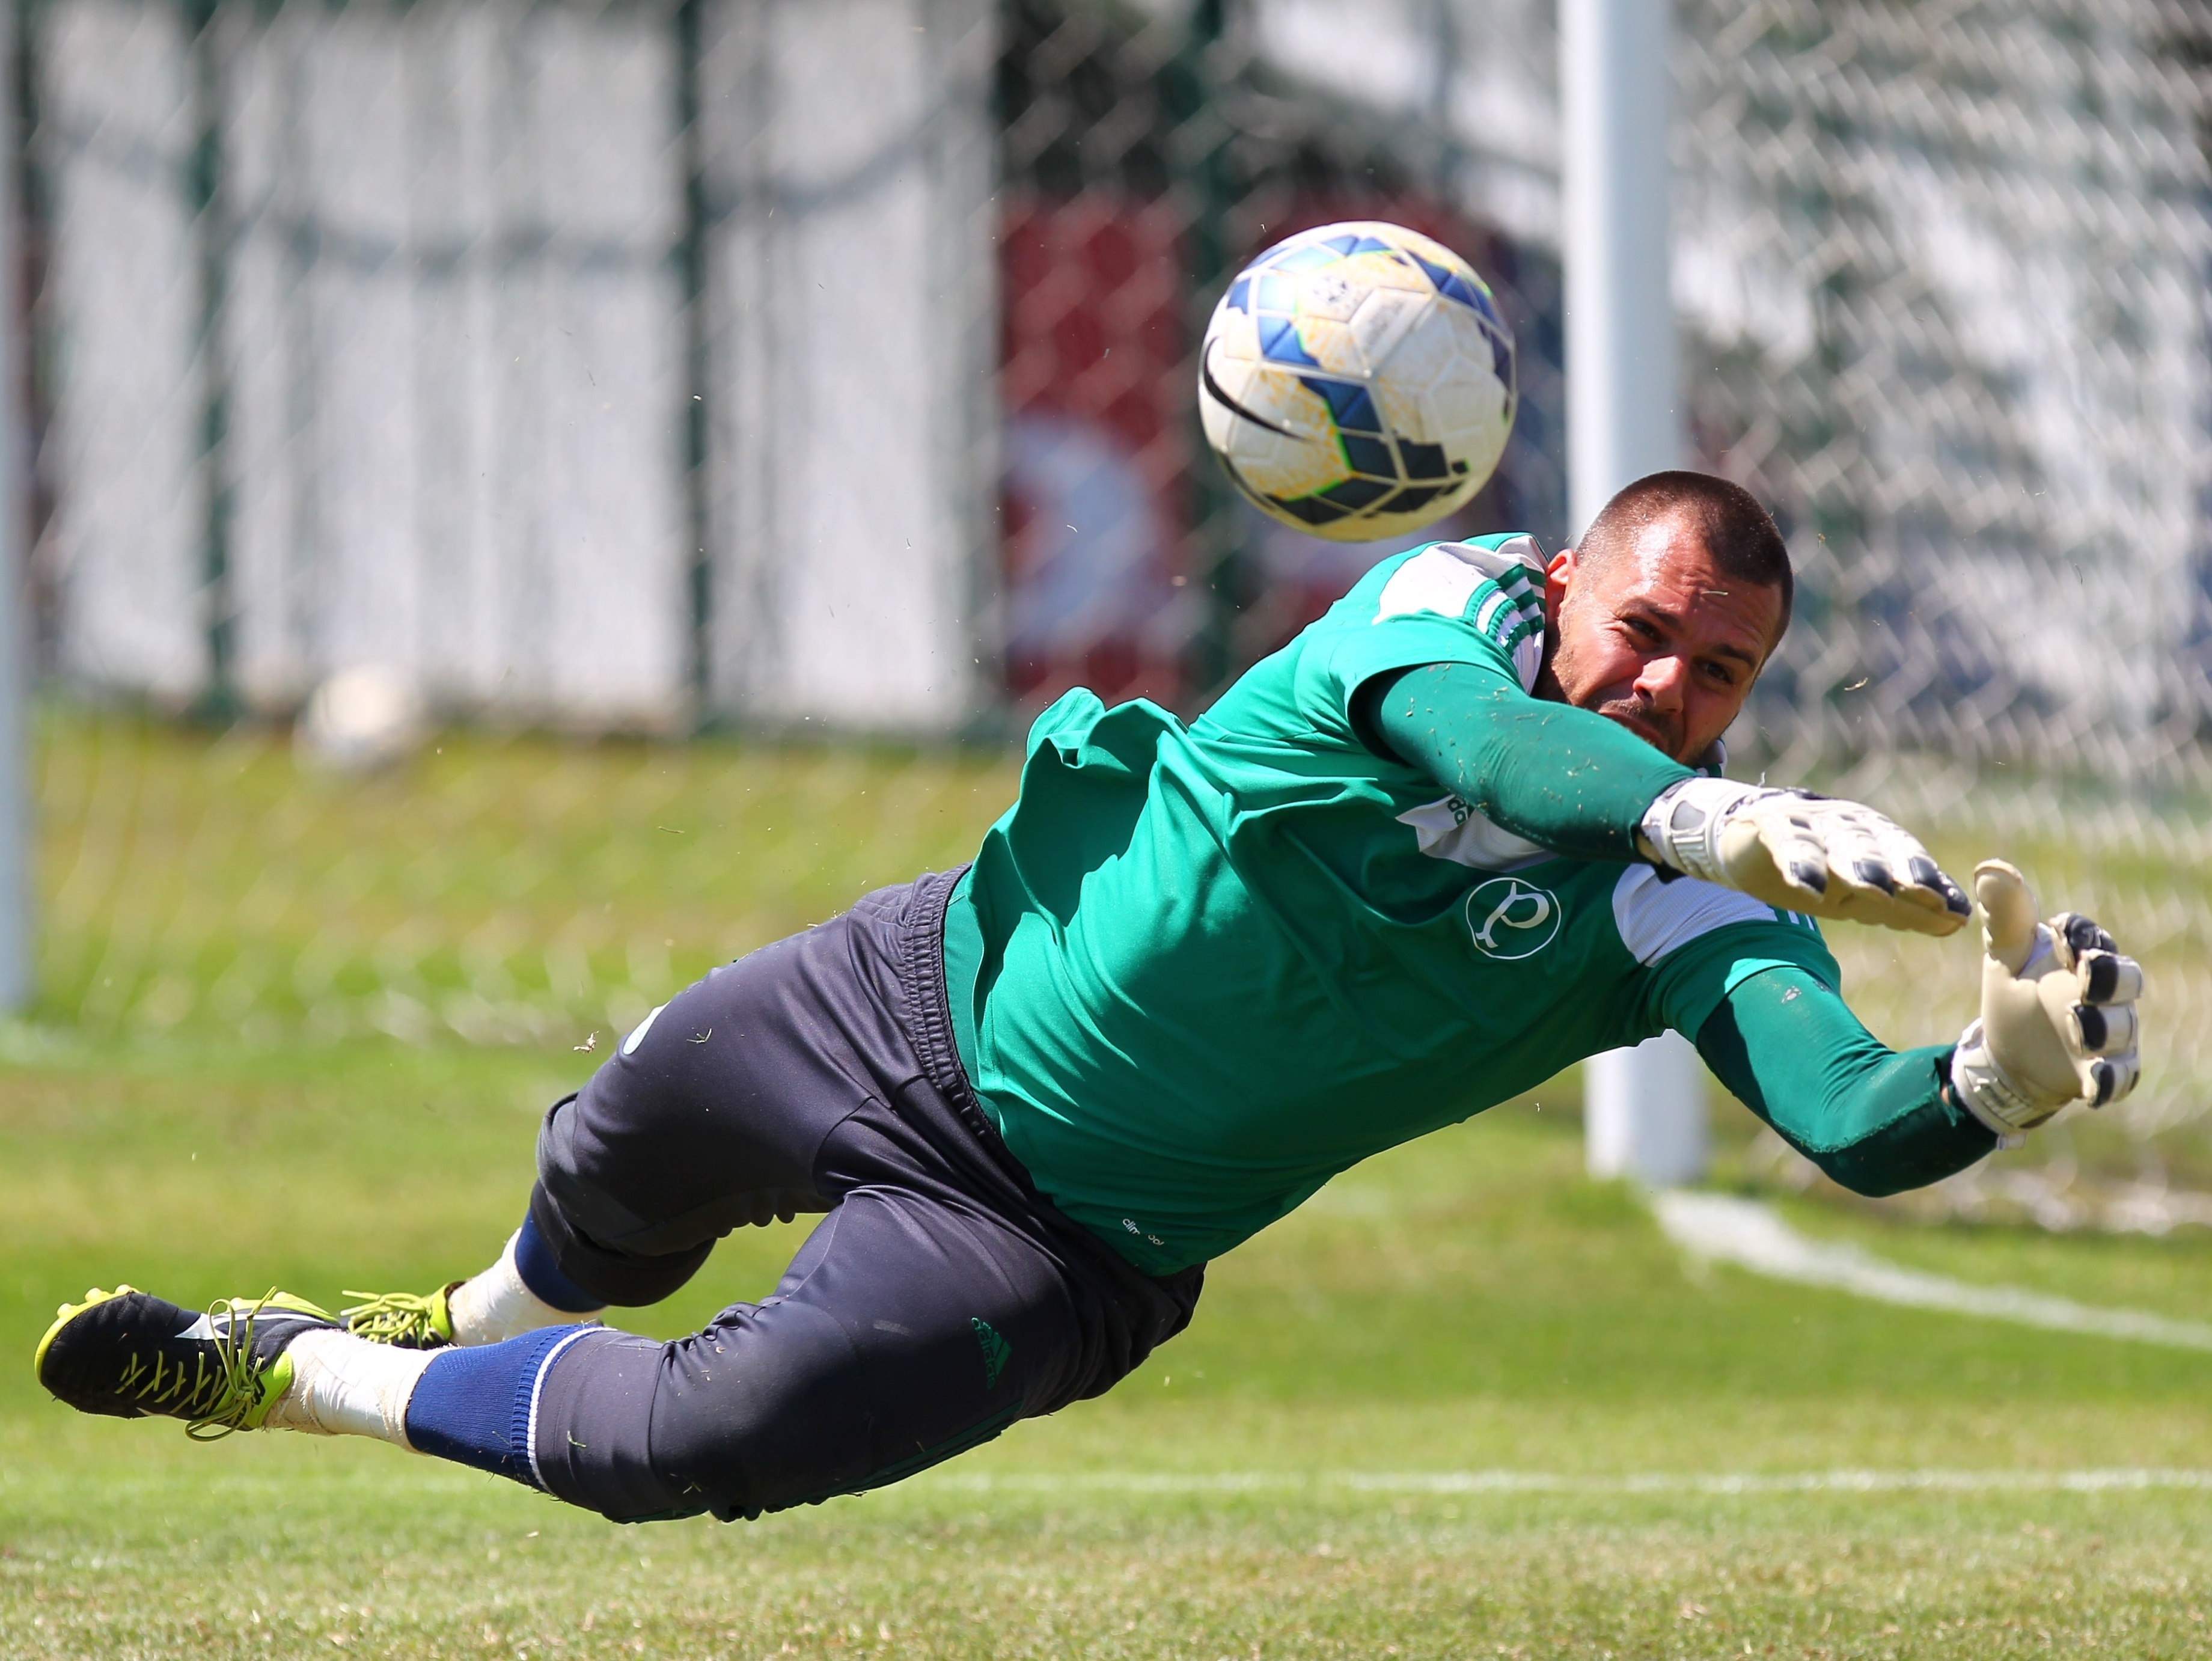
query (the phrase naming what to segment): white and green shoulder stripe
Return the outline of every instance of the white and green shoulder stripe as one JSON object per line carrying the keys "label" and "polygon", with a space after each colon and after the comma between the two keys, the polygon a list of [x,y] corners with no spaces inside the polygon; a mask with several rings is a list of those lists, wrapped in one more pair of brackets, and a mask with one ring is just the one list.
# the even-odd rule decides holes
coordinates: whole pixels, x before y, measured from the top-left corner
{"label": "white and green shoulder stripe", "polygon": [[1820,928],[1809,916],[1779,910],[1741,893],[1695,879],[1680,878],[1663,882],[1652,867],[1636,863],[1625,868],[1615,885],[1612,903],[1617,932],[1629,952],[1647,967],[1700,936],[1741,923],[1778,922],[1802,928],[1820,940]]}
{"label": "white and green shoulder stripe", "polygon": [[1439,543],[1417,551],[1390,575],[1380,593],[1373,623],[1425,612],[1468,622],[1506,653],[1524,690],[1533,690],[1541,661],[1543,635],[1541,557],[1533,538],[1520,535],[1502,539],[1495,548],[1478,543]]}

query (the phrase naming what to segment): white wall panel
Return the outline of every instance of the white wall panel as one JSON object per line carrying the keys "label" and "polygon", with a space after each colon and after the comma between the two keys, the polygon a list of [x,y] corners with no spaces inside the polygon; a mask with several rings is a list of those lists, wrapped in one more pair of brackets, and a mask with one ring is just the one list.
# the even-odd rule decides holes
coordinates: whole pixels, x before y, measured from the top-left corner
{"label": "white wall panel", "polygon": [[59,490],[40,558],[58,587],[63,668],[74,676],[180,701],[201,691],[206,672],[205,493],[199,465],[205,412],[197,362],[202,291],[192,245],[185,168],[192,137],[188,58],[175,9],[112,0],[79,0],[40,12],[36,46],[42,71],[39,156],[50,191],[52,234],[48,282],[39,305],[52,356],[55,402],[41,468]]}
{"label": "white wall panel", "polygon": [[984,94],[994,36],[987,0],[856,0],[835,7],[730,0],[715,9],[702,85],[709,199],[715,211],[708,268],[710,380],[718,405],[714,438],[714,697],[725,709],[770,722],[815,720],[889,730],[945,730],[974,714],[982,693],[975,575],[994,539],[988,511],[995,469],[990,390],[995,356],[990,122]]}
{"label": "white wall panel", "polygon": [[[603,726],[678,721],[691,702],[693,533],[686,431],[694,375],[682,253],[688,222],[680,33],[673,5],[471,0],[225,5],[201,49],[216,84],[222,184],[215,214],[196,223],[184,163],[198,137],[193,49],[155,0],[55,0],[40,52],[58,248],[46,300],[67,350],[52,470],[62,498],[50,561],[65,579],[65,656],[90,679],[183,697],[207,688],[212,598],[202,592],[216,537],[200,455],[210,393],[225,399],[222,536],[233,685],[256,705],[289,709],[333,670],[370,662],[400,667],[446,706]],[[835,6],[726,2],[714,10],[702,88],[714,217],[709,302],[714,689],[719,708],[745,719],[944,731],[973,714],[983,678],[972,643],[975,573],[991,555],[993,323],[989,0],[854,0]],[[225,277],[205,306],[199,260],[215,249]],[[204,314],[219,374],[198,372]]]}

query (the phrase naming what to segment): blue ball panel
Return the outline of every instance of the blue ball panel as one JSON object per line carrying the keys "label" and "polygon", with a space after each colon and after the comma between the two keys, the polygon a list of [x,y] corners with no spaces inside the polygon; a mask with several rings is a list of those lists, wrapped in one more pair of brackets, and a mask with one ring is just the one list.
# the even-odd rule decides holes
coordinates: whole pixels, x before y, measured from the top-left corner
{"label": "blue ball panel", "polygon": [[1302,386],[1322,398],[1328,407],[1334,424],[1344,432],[1381,434],[1385,429],[1367,387],[1357,384],[1312,377],[1300,377]]}
{"label": "blue ball panel", "polygon": [[1285,272],[1297,273],[1318,269],[1340,262],[1344,255],[1328,242],[1310,246],[1298,249],[1274,263],[1275,269]]}
{"label": "blue ball panel", "polygon": [[1469,286],[1462,277],[1455,273],[1449,276],[1443,289],[1446,296],[1458,301],[1480,313],[1488,313],[1489,307],[1479,291]]}
{"label": "blue ball panel", "polygon": [[1443,447],[1440,445],[1419,443],[1401,438],[1399,447],[1407,478],[1416,480],[1444,479],[1450,476]]}
{"label": "blue ball panel", "polygon": [[1492,323],[1503,326],[1488,299],[1479,289],[1469,285],[1459,275],[1415,253],[1412,256],[1441,295],[1468,307]]}
{"label": "blue ball panel", "polygon": [[1288,318],[1262,315],[1259,321],[1260,343],[1263,355],[1273,362],[1317,368],[1322,366],[1305,350],[1298,338],[1294,323]]}
{"label": "blue ball panel", "polygon": [[1295,499],[1269,497],[1275,505],[1304,522],[1318,526],[1339,521],[1350,516],[1349,511],[1317,496]]}
{"label": "blue ball panel", "polygon": [[1391,494],[1394,485],[1372,479],[1356,478],[1340,482],[1317,494],[1322,498],[1353,513],[1364,509]]}
{"label": "blue ball panel", "polygon": [[1395,480],[1397,469],[1389,446],[1381,438],[1343,432],[1339,436],[1346,463],[1358,472]]}
{"label": "blue ball panel", "polygon": [[1389,503],[1389,511],[1395,514],[1414,511],[1449,490],[1457,488],[1455,484],[1434,486],[1412,486],[1402,490]]}

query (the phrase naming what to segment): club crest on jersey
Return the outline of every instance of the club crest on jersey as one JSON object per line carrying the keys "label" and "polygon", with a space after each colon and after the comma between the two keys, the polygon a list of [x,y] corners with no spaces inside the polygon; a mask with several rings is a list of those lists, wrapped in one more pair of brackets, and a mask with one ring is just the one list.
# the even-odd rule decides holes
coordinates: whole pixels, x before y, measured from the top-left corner
{"label": "club crest on jersey", "polygon": [[1548,946],[1559,933],[1562,907],[1555,894],[1511,876],[1498,876],[1481,883],[1470,891],[1466,903],[1466,916],[1476,951],[1496,960],[1512,961],[1531,957]]}

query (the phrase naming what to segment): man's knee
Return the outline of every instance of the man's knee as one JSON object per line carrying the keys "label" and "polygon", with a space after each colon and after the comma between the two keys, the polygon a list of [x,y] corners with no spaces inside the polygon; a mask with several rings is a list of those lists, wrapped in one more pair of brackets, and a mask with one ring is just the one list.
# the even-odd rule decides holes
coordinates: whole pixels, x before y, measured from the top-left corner
{"label": "man's knee", "polygon": [[658,1301],[684,1284],[705,1260],[715,1241],[738,1226],[763,1225],[827,1208],[827,1203],[780,1160],[747,1159],[728,1135],[686,1135],[674,1119],[710,1117],[712,1110],[685,1101],[654,1101],[651,1089],[635,1079],[611,1078],[604,1068],[582,1092],[554,1104],[541,1126],[536,1153],[539,1176],[531,1212],[562,1272],[579,1286],[615,1305],[633,1306]]}
{"label": "man's knee", "polygon": [[635,1335],[610,1330],[587,1335],[568,1348],[538,1380],[531,1433],[535,1470],[548,1493],[622,1523],[692,1515],[708,1508],[709,1499],[667,1481],[653,1459],[649,1440],[665,1345]]}
{"label": "man's knee", "polygon": [[685,1284],[711,1255],[713,1237],[674,1252],[653,1253],[626,1250],[592,1233],[595,1209],[592,1190],[574,1183],[567,1184],[568,1200],[557,1197],[542,1177],[532,1191],[529,1217],[562,1275],[604,1306],[639,1307],[659,1302]]}
{"label": "man's knee", "polygon": [[713,1495],[711,1509],[725,1520],[751,1517],[859,1488],[873,1466],[876,1426],[872,1381],[839,1323],[823,1311],[780,1300],[727,1309],[706,1330],[667,1346],[653,1430],[654,1462],[678,1485]]}

